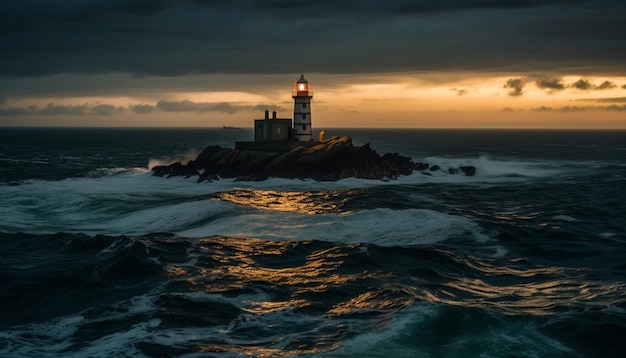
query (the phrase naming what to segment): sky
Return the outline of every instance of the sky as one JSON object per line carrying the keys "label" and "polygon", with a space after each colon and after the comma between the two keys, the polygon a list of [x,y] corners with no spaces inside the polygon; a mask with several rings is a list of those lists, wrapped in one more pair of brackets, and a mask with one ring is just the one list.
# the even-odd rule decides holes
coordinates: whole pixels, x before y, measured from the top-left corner
{"label": "sky", "polygon": [[253,126],[253,118],[262,118],[265,109],[276,110],[280,118],[293,115],[292,85],[304,74],[313,90],[312,125],[318,129],[334,127],[399,128],[525,128],[626,129],[626,1],[618,0],[139,0],[24,0],[0,2],[0,126],[189,127]]}

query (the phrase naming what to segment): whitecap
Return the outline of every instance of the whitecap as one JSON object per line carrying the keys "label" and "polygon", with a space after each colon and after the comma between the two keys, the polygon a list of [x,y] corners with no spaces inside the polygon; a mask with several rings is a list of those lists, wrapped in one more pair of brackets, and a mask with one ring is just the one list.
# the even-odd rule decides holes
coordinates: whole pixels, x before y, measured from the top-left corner
{"label": "whitecap", "polygon": [[615,233],[607,232],[603,232],[598,235],[603,238],[608,238],[606,239],[614,237],[618,234]]}
{"label": "whitecap", "polygon": [[391,320],[377,330],[370,332],[359,334],[344,342],[337,350],[333,352],[333,356],[342,357],[364,356],[373,357],[405,357],[428,356],[426,349],[422,349],[415,346],[409,351],[407,345],[398,343],[414,341],[415,337],[411,337],[411,333],[415,331],[415,326],[424,325],[424,326],[440,313],[441,306],[430,304],[415,304],[405,309],[401,310],[392,317]]}
{"label": "whitecap", "polygon": [[130,329],[103,336],[78,349],[74,348],[75,342],[74,335],[82,329],[84,325],[109,321],[118,321],[133,316],[140,316],[146,313],[154,312],[156,308],[154,302],[157,296],[163,292],[166,284],[162,284],[143,295],[137,296],[113,306],[102,315],[97,314],[97,311],[87,311],[78,314],[55,318],[42,323],[35,323],[12,327],[11,331],[0,331],[0,339],[4,340],[5,345],[0,350],[0,356],[33,356],[94,357],[119,356],[121,351],[127,355],[134,356],[139,355],[135,345],[139,341],[152,334],[154,330],[160,323],[160,319],[152,318],[134,324]]}
{"label": "whitecap", "polygon": [[575,222],[579,221],[579,220],[571,216],[565,215],[557,215],[552,217],[553,220],[563,221],[570,222]]}
{"label": "whitecap", "polygon": [[425,209],[394,210],[383,208],[339,214],[324,214],[312,215],[289,212],[261,211],[232,217],[220,218],[204,226],[178,232],[183,236],[200,237],[219,235],[242,237],[252,237],[273,240],[317,240],[346,243],[370,243],[383,246],[402,246],[432,244],[454,238],[467,238],[483,244],[493,238],[478,224],[467,218]]}
{"label": "whitecap", "polygon": [[148,164],[148,169],[151,170],[156,166],[169,165],[178,162],[184,164],[188,163],[191,160],[195,160],[199,154],[197,150],[191,149],[186,152],[182,154],[170,157],[153,158],[149,159]]}
{"label": "whitecap", "polygon": [[540,177],[550,177],[564,172],[563,167],[563,163],[537,162],[513,160],[499,160],[491,158],[488,156],[481,156],[477,158],[460,158],[438,157],[428,157],[421,159],[413,159],[417,162],[425,162],[431,165],[437,165],[441,167],[440,172],[445,174],[449,169],[455,169],[464,166],[474,166],[476,170],[475,178],[507,178],[512,179],[517,178]]}
{"label": "whitecap", "polygon": [[[155,220],[163,219],[167,220],[168,207],[172,202],[197,201],[197,198],[207,194],[232,188],[232,181],[206,185],[193,183],[183,178],[165,179],[151,176],[147,170],[139,168],[130,170],[124,170],[110,175],[85,178],[71,178],[59,181],[29,180],[17,186],[0,186],[0,197],[4,198],[0,210],[0,231],[7,232],[54,233],[60,231],[94,233],[123,233],[128,230],[121,223],[127,223],[129,231],[146,233],[135,228],[139,225],[150,224],[151,219],[139,217],[148,215],[151,209],[157,215]],[[165,229],[171,226],[153,224],[152,227]],[[158,206],[163,206],[162,216],[159,216]],[[108,227],[115,228],[113,232],[108,232]]]}

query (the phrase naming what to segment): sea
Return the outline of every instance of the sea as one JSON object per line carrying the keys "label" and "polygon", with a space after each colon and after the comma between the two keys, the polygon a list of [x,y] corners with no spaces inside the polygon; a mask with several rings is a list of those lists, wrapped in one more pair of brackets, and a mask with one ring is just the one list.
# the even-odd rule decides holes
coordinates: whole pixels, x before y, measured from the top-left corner
{"label": "sea", "polygon": [[[395,152],[442,168],[388,180],[345,179],[334,182],[276,178],[251,182],[226,179],[197,183],[195,177],[154,177],[150,171],[153,166],[192,159],[209,144],[232,148],[234,141],[252,139],[252,129],[189,128],[0,128],[0,357],[590,357],[624,357],[626,337],[626,131],[371,129],[325,129],[327,136],[349,135],[356,146],[368,143],[379,153]],[[470,177],[450,170],[463,165],[475,166],[476,174]]]}

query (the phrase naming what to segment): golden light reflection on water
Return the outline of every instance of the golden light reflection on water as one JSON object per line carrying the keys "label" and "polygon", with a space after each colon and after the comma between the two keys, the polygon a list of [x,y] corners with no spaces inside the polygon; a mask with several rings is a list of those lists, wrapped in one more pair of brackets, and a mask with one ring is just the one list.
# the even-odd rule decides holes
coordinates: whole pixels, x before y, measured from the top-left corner
{"label": "golden light reflection on water", "polygon": [[370,311],[389,310],[394,311],[412,305],[417,301],[417,297],[410,295],[400,295],[397,297],[391,298],[384,294],[380,288],[367,292],[363,293],[349,300],[336,305],[328,311],[329,314],[342,315],[348,315],[364,311]]}
{"label": "golden light reflection on water", "polygon": [[483,279],[459,277],[444,284],[446,289],[440,290],[444,295],[431,295],[432,301],[467,307],[483,308],[490,307],[496,308],[507,314],[551,315],[559,312],[568,311],[578,306],[585,306],[590,302],[598,301],[598,297],[619,297],[626,289],[624,283],[610,284],[587,279],[584,273],[575,272],[570,269],[555,267],[530,268],[522,270],[508,267],[492,267],[488,270],[486,266],[480,268],[486,274]]}
{"label": "golden light reflection on water", "polygon": [[[364,264],[354,258],[363,252],[361,245],[337,245],[310,241],[286,242],[216,237],[198,239],[189,263],[168,266],[171,279],[179,282],[185,290],[222,294],[226,297],[239,297],[236,306],[242,313],[222,334],[228,334],[237,328],[238,324],[258,317],[259,323],[272,314],[313,317],[325,325],[313,324],[291,335],[289,327],[276,327],[288,333],[281,334],[268,327],[263,328],[270,332],[267,337],[260,335],[259,341],[248,341],[244,344],[225,343],[200,347],[208,352],[222,351],[258,357],[289,356],[300,354],[323,354],[339,347],[346,334],[342,325],[356,317],[368,317],[367,321],[376,321],[375,327],[384,327],[398,311],[419,303],[440,304],[481,309],[491,309],[510,315],[530,314],[539,316],[560,314],[604,302],[598,297],[620,297],[625,288],[623,283],[606,284],[588,279],[588,274],[563,267],[530,267],[521,259],[510,259],[505,266],[502,260],[464,256],[443,256],[460,264],[463,270],[432,270],[439,262],[423,257],[416,261],[409,253],[405,257],[411,260],[391,262],[389,267],[383,262]],[[415,274],[403,275],[398,264],[415,265]]]}
{"label": "golden light reflection on water", "polygon": [[[204,259],[212,265],[170,265],[168,269],[171,279],[182,279],[197,290],[216,293],[236,290],[259,283],[289,293],[280,299],[273,297],[267,300],[249,299],[241,309],[252,314],[261,315],[284,310],[302,308],[312,305],[311,296],[323,294],[335,288],[342,290],[351,283],[372,281],[381,285],[370,287],[366,292],[356,292],[351,296],[328,307],[325,312],[330,315],[345,315],[367,310],[394,310],[409,306],[417,302],[442,303],[470,307],[493,307],[512,314],[548,315],[582,301],[593,301],[604,295],[614,296],[625,290],[624,284],[607,285],[601,282],[585,279],[584,274],[557,267],[515,268],[515,259],[511,260],[512,266],[490,265],[489,260],[463,260],[465,266],[481,273],[481,278],[448,277],[438,285],[419,280],[398,282],[392,273],[362,271],[356,272],[341,272],[340,268],[354,245],[326,247],[307,253],[298,251],[298,246],[310,243],[274,242],[253,239],[209,238],[204,240],[211,243],[211,249],[204,253]],[[282,255],[290,257],[277,268],[272,259]]]}
{"label": "golden light reflection on water", "polygon": [[[320,249],[308,254],[291,253],[298,244],[291,242],[271,242],[253,239],[244,240],[220,238],[211,238],[212,250],[204,255],[204,259],[213,263],[213,267],[169,265],[168,270],[171,278],[183,279],[197,290],[209,292],[224,292],[244,287],[258,282],[288,289],[291,293],[289,298],[283,300],[261,301],[249,300],[243,310],[255,314],[263,314],[308,306],[311,302],[298,296],[305,294],[322,293],[332,287],[340,287],[351,281],[364,278],[361,273],[349,274],[339,274],[334,271],[343,264],[346,254],[346,248],[336,247]],[[271,262],[272,258],[281,255],[293,255],[288,261],[288,267],[273,267],[263,262]]]}
{"label": "golden light reflection on water", "polygon": [[[323,302],[328,292],[334,290],[339,292],[352,282],[366,279],[372,274],[362,271],[351,273],[339,272],[349,253],[354,251],[354,246],[331,246],[321,243],[317,249],[310,250],[311,242],[273,242],[261,240],[213,237],[215,238],[198,239],[201,250],[192,254],[193,260],[189,263],[167,266],[171,278],[188,287],[184,290],[238,295],[251,287],[263,287],[263,291],[273,292],[268,295],[250,295],[236,306],[242,311],[253,316],[262,316],[302,309],[311,309],[317,315],[341,315],[367,308],[372,309],[385,309],[388,305],[378,301],[375,294],[365,294],[334,306]],[[340,327],[329,325],[326,332],[313,327],[310,340],[303,341],[289,336],[273,335],[270,341],[248,341],[244,344],[214,344],[197,347],[200,352],[232,352],[248,356],[263,357],[291,356],[299,354],[317,354],[337,349],[342,341],[339,336]],[[275,259],[280,256],[285,262]]]}
{"label": "golden light reflection on water", "polygon": [[[259,345],[255,345],[248,342],[241,342],[241,344],[236,346],[217,346],[219,345],[203,346],[199,347],[198,351],[204,353],[222,353],[231,352],[236,353],[241,356],[261,358],[282,357],[292,357],[305,354],[317,354],[333,350],[339,347],[340,343],[323,342],[319,342],[311,346],[312,347],[303,346],[288,350],[284,350],[279,348],[270,348]],[[276,344],[280,342],[272,342]]]}
{"label": "golden light reflection on water", "polygon": [[357,191],[295,191],[291,192],[287,191],[262,190],[248,189],[239,189],[226,192],[216,193],[211,197],[221,200],[241,205],[262,209],[273,210],[287,212],[295,212],[308,214],[335,213],[343,212],[343,207]]}

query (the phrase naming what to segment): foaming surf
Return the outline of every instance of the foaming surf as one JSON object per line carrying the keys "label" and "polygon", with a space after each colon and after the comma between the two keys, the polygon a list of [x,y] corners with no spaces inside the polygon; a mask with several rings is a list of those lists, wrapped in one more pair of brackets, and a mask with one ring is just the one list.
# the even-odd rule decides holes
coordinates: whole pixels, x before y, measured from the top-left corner
{"label": "foaming surf", "polygon": [[220,234],[237,237],[253,237],[271,240],[318,240],[348,244],[357,243],[369,243],[381,246],[404,246],[432,244],[454,238],[465,238],[480,244],[493,240],[493,235],[487,232],[476,223],[466,218],[423,209],[396,210],[386,209],[374,209],[336,214],[309,215],[300,213],[259,211],[231,217],[219,218],[203,226],[182,231],[177,234],[190,237],[202,237]]}
{"label": "foaming surf", "polygon": [[476,169],[475,179],[483,180],[488,179],[502,179],[517,180],[531,178],[537,178],[550,177],[563,174],[568,172],[573,169],[568,167],[568,162],[562,162],[538,161],[502,160],[494,159],[488,156],[481,156],[476,158],[440,157],[428,157],[421,159],[414,159],[415,161],[435,164],[441,167],[441,171],[430,172],[431,176],[446,177],[455,177],[447,174],[449,170],[453,170],[462,166],[474,166]]}
{"label": "foaming surf", "polygon": [[173,156],[169,156],[157,158],[150,158],[148,162],[148,169],[151,170],[156,166],[165,165],[169,165],[178,162],[185,164],[191,160],[196,159],[199,154],[198,150],[193,149],[189,149],[188,151],[182,154]]}
{"label": "foaming surf", "polygon": [[[601,307],[612,307],[615,314],[624,314],[615,304],[620,302],[623,285],[608,286],[574,269],[528,266],[518,260],[480,259],[474,254],[467,256],[442,247],[387,247],[358,244],[339,244],[316,241],[283,242],[219,236],[193,239],[168,234],[150,235],[135,238],[57,234],[47,237],[20,235],[20,239],[35,245],[41,242],[48,244],[62,260],[47,259],[48,269],[42,277],[37,267],[28,270],[32,277],[28,284],[35,288],[50,280],[73,279],[63,289],[68,298],[89,307],[79,311],[66,302],[61,302],[63,315],[50,314],[46,320],[28,323],[17,313],[13,318],[21,323],[0,331],[1,352],[13,356],[180,356],[213,353],[229,356],[292,356],[296,355],[369,356],[462,355],[486,344],[482,351],[494,356],[508,356],[515,352],[525,356],[538,352],[567,355],[574,351],[546,333],[540,317],[559,314],[548,326],[572,328],[579,325],[568,318],[583,307],[597,311],[588,301],[602,295]],[[84,297],[84,279],[97,291],[97,295]],[[103,299],[105,303],[89,304],[83,301]],[[30,298],[31,305],[38,305],[38,299]],[[129,290],[123,296],[115,296],[124,289]],[[97,282],[108,282],[112,289]],[[48,308],[57,308],[47,301]]]}
{"label": "foaming surf", "polygon": [[222,235],[241,237],[254,237],[272,240],[307,240],[311,239],[345,243],[369,243],[388,246],[432,244],[454,238],[467,238],[476,242],[489,242],[493,236],[470,219],[429,209],[413,209],[399,210],[383,208],[365,210],[346,207],[345,203],[360,195],[359,190],[382,186],[415,184],[415,178],[427,177],[418,173],[390,182],[350,178],[330,183],[305,180],[276,178],[260,182],[240,182],[233,179],[222,179],[207,183],[196,183],[190,178],[177,177],[168,179],[151,176],[147,169],[110,169],[109,175],[66,179],[59,181],[29,180],[17,186],[1,186],[0,190],[6,199],[0,212],[6,219],[0,226],[0,231],[8,232],[53,233],[61,231],[90,234],[141,235],[157,232],[169,232],[191,237]]}
{"label": "foaming surf", "polygon": [[[150,169],[153,165],[188,159],[196,154],[169,159],[167,155],[213,144],[228,146],[253,135],[252,131],[225,131],[221,129],[173,130],[94,130],[6,129],[2,134],[0,180],[0,299],[4,311],[0,320],[0,356],[61,356],[65,357],[150,356],[278,356],[379,356],[495,356],[582,356],[623,357],[621,337],[626,336],[624,293],[624,166],[624,132],[418,131],[361,131],[377,150],[412,156],[413,160],[439,166],[441,170],[420,172],[387,181],[348,178],[334,182],[272,178],[257,183],[224,178],[196,184],[197,177],[152,177]],[[475,166],[477,175],[469,176],[454,170],[460,166]],[[43,140],[24,140],[25,135],[38,137]]]}
{"label": "foaming surf", "polygon": [[[512,318],[506,321],[493,313],[468,312],[464,315],[458,314],[459,309],[431,303],[417,303],[404,309],[391,320],[374,331],[360,334],[348,340],[331,355],[335,357],[357,357],[361,356],[372,357],[400,357],[431,356],[434,351],[444,356],[463,356],[481,346],[480,355],[499,357],[511,356],[532,357],[539,351],[545,354],[575,355],[574,351],[544,334],[535,322]],[[441,327],[447,327],[444,334],[435,339],[428,333]],[[465,325],[471,327],[472,333],[459,336],[458,330],[466,331]]]}

